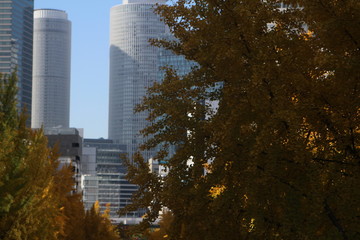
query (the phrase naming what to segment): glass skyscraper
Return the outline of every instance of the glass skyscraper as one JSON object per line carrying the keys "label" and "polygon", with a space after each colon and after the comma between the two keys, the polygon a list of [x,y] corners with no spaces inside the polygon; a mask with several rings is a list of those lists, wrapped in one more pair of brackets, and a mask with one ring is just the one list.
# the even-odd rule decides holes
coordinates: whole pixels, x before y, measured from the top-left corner
{"label": "glass skyscraper", "polygon": [[[139,131],[145,127],[147,123],[146,119],[148,112],[134,114],[134,107],[141,102],[146,93],[146,88],[150,87],[158,78],[159,65],[158,60],[158,48],[150,45],[149,39],[156,38],[164,34],[166,28],[164,23],[160,21],[160,17],[153,12],[156,3],[163,4],[167,0],[124,0],[122,4],[112,7],[110,15],[110,79],[109,110],[109,138],[118,143],[127,145],[127,152],[131,155],[136,151],[138,147],[144,140]],[[143,153],[146,160],[153,156],[155,152],[147,151]]]}
{"label": "glass skyscraper", "polygon": [[[155,81],[161,82],[165,74],[159,67],[166,66],[170,66],[177,70],[180,75],[188,73],[195,64],[186,60],[183,56],[178,56],[167,50],[156,47],[150,45],[149,40],[163,38],[170,40],[174,39],[168,31],[165,23],[160,21],[160,16],[154,13],[155,3],[164,4],[167,0],[123,0],[123,4],[115,6],[111,9],[110,18],[110,73],[109,116],[109,139],[113,140],[116,144],[126,145],[126,152],[131,156],[145,140],[140,131],[148,124],[147,117],[149,112],[134,113],[135,106],[140,103],[142,99],[146,94],[147,88],[152,86]],[[130,203],[130,198],[133,192],[137,190],[136,186],[127,183],[124,178],[125,172],[117,175],[113,164],[112,168],[103,163],[97,158],[97,167],[96,171],[99,178],[98,188],[99,201],[106,202],[110,202],[113,197],[118,198],[115,189],[120,187],[120,199],[119,206],[121,208]],[[146,161],[152,162],[151,158],[154,156],[157,149],[150,151],[145,151],[142,153]],[[143,208],[126,216],[125,219],[132,218],[138,218],[144,213]],[[176,147],[172,146],[170,150],[170,155],[174,153]],[[105,186],[109,189],[114,188],[111,193],[106,191]],[[105,197],[100,201],[101,193]]]}
{"label": "glass skyscraper", "polygon": [[61,10],[49,9],[40,9],[34,11],[34,23],[33,78],[32,115],[31,128],[38,128],[42,126],[46,128],[56,127],[69,128],[70,103],[70,76],[71,54],[71,23],[68,19],[67,13]]}
{"label": "glass skyscraper", "polygon": [[30,126],[31,112],[32,82],[32,65],[33,31],[33,16],[34,0],[0,0],[0,72],[4,74],[8,74],[17,69],[18,83],[18,105],[19,109],[26,107],[29,116],[28,123]]}

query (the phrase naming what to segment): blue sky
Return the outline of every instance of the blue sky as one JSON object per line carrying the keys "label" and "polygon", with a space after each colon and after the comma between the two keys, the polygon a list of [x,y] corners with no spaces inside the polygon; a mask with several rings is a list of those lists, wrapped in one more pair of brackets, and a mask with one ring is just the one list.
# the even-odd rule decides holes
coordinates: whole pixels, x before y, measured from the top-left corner
{"label": "blue sky", "polygon": [[102,137],[107,138],[108,118],[108,88],[109,76],[108,72],[109,64],[109,19],[110,7],[121,4],[122,0],[35,0],[35,9],[48,8],[63,10],[68,13],[69,19],[72,23],[72,49],[71,98],[70,127],[84,128],[84,136],[87,138],[98,138]]}

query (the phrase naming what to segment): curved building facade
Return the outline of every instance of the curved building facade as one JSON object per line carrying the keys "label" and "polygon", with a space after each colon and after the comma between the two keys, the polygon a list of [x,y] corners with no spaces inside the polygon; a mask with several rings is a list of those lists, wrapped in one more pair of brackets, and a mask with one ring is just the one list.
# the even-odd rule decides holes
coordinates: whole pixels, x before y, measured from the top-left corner
{"label": "curved building facade", "polygon": [[[134,114],[134,107],[139,104],[146,92],[146,88],[152,85],[158,78],[159,65],[158,60],[158,53],[159,49],[150,45],[149,39],[156,38],[165,33],[165,24],[160,21],[160,17],[152,11],[156,3],[164,4],[167,0],[124,0],[123,4],[112,7],[110,14],[110,69],[109,102],[109,129],[108,133],[109,137],[117,143],[127,145],[127,151],[130,155],[136,151],[139,145],[143,142],[143,138],[138,132],[145,127],[147,123],[146,119],[147,113],[145,112]],[[148,158],[154,155],[150,152],[146,152],[143,157]]]}
{"label": "curved building facade", "polygon": [[71,54],[71,23],[68,19],[67,13],[61,10],[47,9],[34,10],[34,31],[33,54],[32,115],[31,128],[38,128],[44,126],[45,128],[54,127],[58,127],[69,128],[70,102],[70,76]]}

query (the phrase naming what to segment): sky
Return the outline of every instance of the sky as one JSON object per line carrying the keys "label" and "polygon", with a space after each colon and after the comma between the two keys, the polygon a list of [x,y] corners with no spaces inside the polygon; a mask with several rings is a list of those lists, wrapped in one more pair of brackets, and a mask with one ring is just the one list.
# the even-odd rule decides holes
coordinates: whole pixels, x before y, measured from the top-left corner
{"label": "sky", "polygon": [[69,20],[72,22],[72,52],[71,75],[71,94],[70,117],[70,127],[84,128],[84,138],[107,138],[108,120],[109,53],[109,28],[110,8],[123,2],[120,0],[35,0],[35,9],[47,8],[63,10],[67,12]]}

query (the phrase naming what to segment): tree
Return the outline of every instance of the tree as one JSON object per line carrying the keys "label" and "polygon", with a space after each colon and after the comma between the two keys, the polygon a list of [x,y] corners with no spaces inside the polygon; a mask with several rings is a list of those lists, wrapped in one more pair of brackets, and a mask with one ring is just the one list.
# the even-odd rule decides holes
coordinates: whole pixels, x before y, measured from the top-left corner
{"label": "tree", "polygon": [[118,234],[116,231],[116,226],[112,225],[112,224],[109,218],[110,206],[111,205],[107,205],[107,208],[103,214],[101,216],[99,209],[100,209],[99,204],[99,202],[96,202],[90,210],[86,212],[85,221],[85,231],[86,235],[85,239],[90,240],[115,240],[120,239]]}
{"label": "tree", "polygon": [[51,149],[47,148],[47,141],[41,130],[39,131],[33,131],[25,126],[26,117],[24,111],[19,116],[16,107],[17,80],[15,72],[9,76],[7,75],[1,76],[0,85],[0,143],[1,147],[0,154],[0,239],[56,239],[58,232],[62,231],[62,226],[60,222],[53,221],[55,217],[61,216],[57,203],[53,201],[54,196],[52,190],[54,187],[53,179],[57,166],[57,154]]}
{"label": "tree", "polygon": [[67,196],[67,200],[64,205],[63,209],[65,217],[65,225],[63,234],[57,239],[72,240],[85,240],[85,222],[84,224],[85,214],[84,207],[82,203],[82,199],[81,195],[77,194],[73,195],[69,195]]}
{"label": "tree", "polygon": [[16,107],[17,81],[16,74],[0,76],[0,199],[0,239],[8,240],[39,239],[53,240],[61,239],[65,240],[112,239],[119,239],[116,229],[110,222],[107,209],[104,216],[99,215],[98,209],[94,209],[85,215],[85,211],[80,194],[72,194],[74,183],[73,174],[71,165],[58,169],[58,159],[57,148],[52,149],[48,148],[47,139],[44,135],[42,130],[31,130],[25,126],[26,118],[24,111],[19,115]]}
{"label": "tree", "polygon": [[159,228],[154,230],[155,231],[150,231],[147,233],[148,237],[149,240],[158,240],[167,239],[169,235],[168,234],[170,227],[172,223],[173,219],[172,213],[168,211],[166,211],[161,214],[161,218],[159,222]]}
{"label": "tree", "polygon": [[[360,77],[360,33],[359,22],[360,4],[356,1],[289,0],[281,2],[288,4],[287,10],[279,10],[279,1],[245,0],[180,0],[170,6],[160,6],[157,10],[178,40],[174,42],[156,41],[156,45],[164,47],[198,63],[198,67],[182,78],[169,68],[163,82],[152,86],[137,111],[150,110],[148,119],[153,123],[142,132],[146,135],[154,135],[142,148],[147,149],[159,145],[174,144],[178,146],[176,154],[167,160],[163,151],[156,157],[165,162],[169,172],[166,178],[155,177],[144,167],[138,154],[133,161],[140,167],[130,166],[129,180],[141,186],[130,209],[148,206],[148,213],[145,221],[154,221],[162,206],[169,208],[174,217],[169,234],[169,239],[354,239],[360,238],[360,192],[358,188],[360,181],[359,165],[360,107],[359,81]],[[206,102],[218,101],[218,108],[214,111]],[[143,179],[152,180],[145,184]]]}

